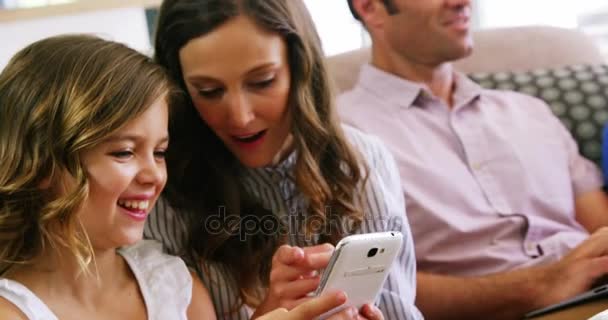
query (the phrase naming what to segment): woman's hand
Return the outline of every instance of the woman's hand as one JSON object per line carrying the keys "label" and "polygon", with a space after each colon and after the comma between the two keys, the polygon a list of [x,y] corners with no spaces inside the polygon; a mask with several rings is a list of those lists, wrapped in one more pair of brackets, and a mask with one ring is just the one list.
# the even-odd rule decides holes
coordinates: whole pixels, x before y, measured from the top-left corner
{"label": "woman's hand", "polygon": [[384,320],[383,314],[382,313],[379,308],[378,308],[372,304],[365,304],[360,311],[361,316],[368,320]]}
{"label": "woman's hand", "polygon": [[378,308],[371,304],[366,304],[359,310],[353,307],[347,308],[338,313],[334,314],[326,320],[385,320],[381,312]]}
{"label": "woman's hand", "polygon": [[266,297],[260,306],[256,310],[252,318],[256,318],[261,315],[276,309],[283,308],[287,310],[291,310],[301,304],[311,299],[308,295],[318,287],[319,283],[319,270],[326,267],[333,252],[334,248],[331,244],[324,244],[315,246],[302,248],[285,245],[281,246],[274,255],[271,268],[269,288]]}
{"label": "woman's hand", "polygon": [[[258,320],[306,320],[315,319],[325,313],[343,304],[348,300],[346,296],[343,292],[326,294],[317,298],[310,299],[310,300],[301,304],[290,311],[284,308],[280,308],[258,318]],[[365,305],[359,312],[353,308],[347,308],[331,316],[326,320],[384,320],[383,316],[379,309],[372,305]]]}
{"label": "woman's hand", "polygon": [[313,298],[301,304],[290,311],[285,308],[280,308],[273,311],[258,318],[258,320],[307,320],[314,319],[327,312],[345,303],[347,299],[346,295],[342,292],[336,293],[329,293],[316,298]]}

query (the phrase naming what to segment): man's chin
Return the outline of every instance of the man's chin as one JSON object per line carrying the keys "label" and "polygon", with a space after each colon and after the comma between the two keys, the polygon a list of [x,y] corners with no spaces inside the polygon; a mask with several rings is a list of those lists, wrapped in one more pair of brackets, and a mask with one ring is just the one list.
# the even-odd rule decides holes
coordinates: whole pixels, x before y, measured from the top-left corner
{"label": "man's chin", "polygon": [[456,48],[450,52],[448,60],[453,61],[461,60],[471,56],[474,50],[473,42],[469,42],[462,45],[457,48]]}

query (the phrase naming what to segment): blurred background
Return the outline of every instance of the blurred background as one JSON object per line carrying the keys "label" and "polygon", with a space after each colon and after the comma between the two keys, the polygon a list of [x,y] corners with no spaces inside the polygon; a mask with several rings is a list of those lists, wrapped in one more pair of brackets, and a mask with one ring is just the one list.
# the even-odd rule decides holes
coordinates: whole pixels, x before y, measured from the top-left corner
{"label": "blurred background", "polygon": [[[0,0],[0,69],[4,67],[13,54],[26,45],[41,38],[57,34],[75,32],[93,33],[109,39],[126,43],[132,47],[148,54],[152,53],[151,36],[153,32],[157,9],[162,0]],[[473,25],[475,29],[531,25],[545,25],[579,29],[591,36],[601,48],[608,61],[608,0],[474,0]],[[326,54],[333,55],[369,45],[369,40],[363,28],[351,16],[345,0],[305,0],[320,33]]]}

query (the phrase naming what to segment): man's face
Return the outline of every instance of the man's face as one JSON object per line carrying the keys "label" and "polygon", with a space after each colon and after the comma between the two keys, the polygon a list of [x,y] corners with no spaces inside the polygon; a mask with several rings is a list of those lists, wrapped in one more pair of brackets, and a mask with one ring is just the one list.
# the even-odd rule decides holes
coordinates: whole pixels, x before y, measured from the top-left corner
{"label": "man's face", "polygon": [[411,62],[430,65],[437,65],[442,63],[459,59],[467,56],[471,53],[473,45],[470,29],[471,0],[392,0],[396,12],[387,16],[384,25],[384,36],[388,45],[396,54],[405,58]]}

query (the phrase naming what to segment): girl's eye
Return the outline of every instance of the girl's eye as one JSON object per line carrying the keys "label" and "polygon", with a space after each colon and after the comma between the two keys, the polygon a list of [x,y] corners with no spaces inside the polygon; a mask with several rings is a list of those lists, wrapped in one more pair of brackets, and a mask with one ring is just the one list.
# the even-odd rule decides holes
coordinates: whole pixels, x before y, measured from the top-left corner
{"label": "girl's eye", "polygon": [[220,98],[223,95],[224,91],[223,89],[219,88],[214,88],[212,89],[200,89],[197,91],[200,96],[205,98],[212,99]]}
{"label": "girl's eye", "polygon": [[272,85],[275,79],[274,77],[259,81],[258,81],[251,83],[251,86],[261,89],[266,88]]}
{"label": "girl's eye", "polygon": [[110,153],[111,156],[121,159],[126,159],[131,157],[132,155],[133,157],[133,152],[130,150],[121,150],[123,151],[118,151]]}
{"label": "girl's eye", "polygon": [[155,158],[160,159],[165,159],[167,154],[167,151],[165,150],[158,150],[154,152],[154,154]]}

